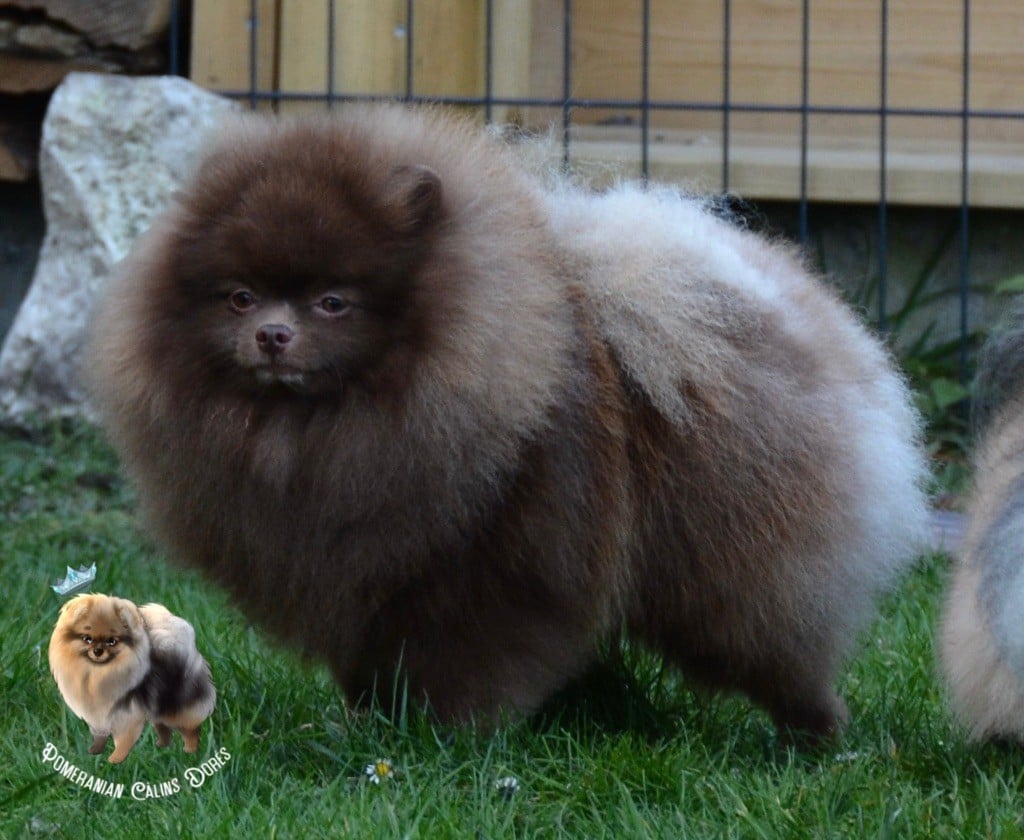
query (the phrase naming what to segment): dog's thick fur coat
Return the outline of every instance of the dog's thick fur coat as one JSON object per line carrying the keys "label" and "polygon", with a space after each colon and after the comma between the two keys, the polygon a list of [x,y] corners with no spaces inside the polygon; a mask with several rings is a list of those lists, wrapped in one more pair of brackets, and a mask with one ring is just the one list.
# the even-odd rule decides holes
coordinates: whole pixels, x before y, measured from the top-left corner
{"label": "dog's thick fur coat", "polygon": [[[593,659],[597,645],[622,627],[710,686],[745,691],[782,725],[826,735],[840,727],[847,713],[831,687],[842,657],[870,614],[871,600],[915,558],[926,523],[918,423],[903,382],[880,344],[789,249],[739,229],[674,191],[623,185],[603,194],[540,183],[482,131],[432,110],[348,106],[333,122],[299,123],[242,120],[220,139],[179,202],[144,240],[112,283],[94,325],[90,361],[97,405],[139,488],[147,519],[172,554],[226,585],[257,621],[329,662],[348,697],[389,696],[398,670],[413,694],[446,720],[533,710]],[[254,300],[274,302],[272,326],[302,373],[259,370],[262,392],[241,375],[261,358],[246,318]],[[321,282],[356,290],[323,301],[358,300],[348,327],[327,337],[323,308],[306,322],[298,302]],[[257,291],[229,297],[231,314],[205,302],[227,275]],[[332,363],[314,371],[310,335],[335,348]]]}
{"label": "dog's thick fur coat", "polygon": [[1006,321],[997,328],[979,355],[975,397],[979,443],[974,454],[974,490],[968,509],[968,528],[946,598],[939,639],[942,666],[954,714],[966,726],[971,739],[1004,738],[1024,742],[1024,307],[1019,304]]}

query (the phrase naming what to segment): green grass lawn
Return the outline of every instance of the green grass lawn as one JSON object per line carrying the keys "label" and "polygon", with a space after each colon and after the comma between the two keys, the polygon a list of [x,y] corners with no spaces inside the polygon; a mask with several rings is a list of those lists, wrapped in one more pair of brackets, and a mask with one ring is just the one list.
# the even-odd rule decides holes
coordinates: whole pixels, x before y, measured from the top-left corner
{"label": "green grass lawn", "polygon": [[[298,660],[268,640],[198,576],[166,565],[133,525],[131,495],[118,478],[115,459],[92,430],[68,426],[31,433],[0,431],[0,621],[3,723],[0,727],[0,837],[492,837],[953,837],[1024,836],[1024,751],[1006,746],[970,747],[950,720],[934,673],[932,634],[948,560],[944,557],[924,558],[866,635],[840,686],[852,712],[852,726],[840,741],[818,752],[797,752],[779,742],[767,718],[741,699],[698,696],[650,657],[626,650],[552,704],[546,714],[496,730],[438,728],[414,714],[392,722],[372,713],[350,714],[324,668]],[[49,674],[46,649],[60,601],[48,586],[65,568],[96,562],[100,572],[95,590],[163,604],[193,621],[219,690],[218,705],[203,732],[199,756],[156,749],[151,728],[120,767],[86,752],[91,741],[86,725],[66,709]],[[124,787],[119,799],[86,789],[56,772],[67,762],[83,775]],[[374,785],[363,772],[378,757],[392,762],[393,774]],[[230,756],[193,788],[194,769],[218,755]],[[498,790],[498,780],[512,775],[519,783],[516,791]]]}

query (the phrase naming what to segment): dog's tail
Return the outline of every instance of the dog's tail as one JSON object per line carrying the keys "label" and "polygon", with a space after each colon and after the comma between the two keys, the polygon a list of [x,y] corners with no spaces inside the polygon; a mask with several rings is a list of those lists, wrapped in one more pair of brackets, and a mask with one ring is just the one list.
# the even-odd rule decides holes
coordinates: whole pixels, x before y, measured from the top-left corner
{"label": "dog's tail", "polygon": [[1024,612],[1024,418],[1024,305],[1019,300],[998,323],[980,352],[974,392],[973,424],[976,437],[974,487],[968,510],[968,527],[946,598],[940,636],[941,661],[952,708],[973,739],[1008,738],[1024,742],[1024,626],[1019,619]]}

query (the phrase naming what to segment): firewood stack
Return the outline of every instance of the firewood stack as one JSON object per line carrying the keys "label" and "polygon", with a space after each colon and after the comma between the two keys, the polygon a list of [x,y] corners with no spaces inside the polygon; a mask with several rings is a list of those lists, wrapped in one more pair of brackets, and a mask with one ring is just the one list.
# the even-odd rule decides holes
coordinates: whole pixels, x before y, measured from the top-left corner
{"label": "firewood stack", "polygon": [[0,0],[0,180],[24,181],[34,177],[41,124],[50,93],[68,73],[77,71],[109,73],[141,74],[162,72],[168,63],[165,37],[169,22],[171,0]]}

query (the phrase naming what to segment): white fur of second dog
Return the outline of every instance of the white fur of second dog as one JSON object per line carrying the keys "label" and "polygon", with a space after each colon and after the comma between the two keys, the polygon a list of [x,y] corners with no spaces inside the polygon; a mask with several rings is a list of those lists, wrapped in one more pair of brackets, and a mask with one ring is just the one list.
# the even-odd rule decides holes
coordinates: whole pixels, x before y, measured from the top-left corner
{"label": "white fur of second dog", "polygon": [[975,488],[968,512],[969,526],[947,596],[940,634],[941,661],[953,711],[972,739],[1007,738],[1024,742],[1024,399],[1016,399],[1000,409],[975,455]]}

